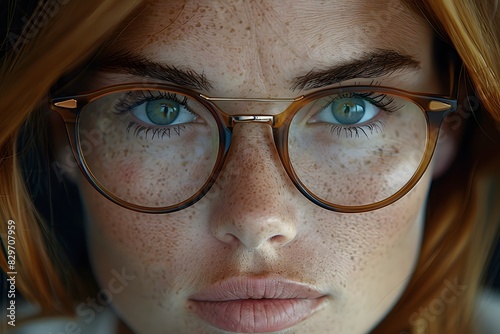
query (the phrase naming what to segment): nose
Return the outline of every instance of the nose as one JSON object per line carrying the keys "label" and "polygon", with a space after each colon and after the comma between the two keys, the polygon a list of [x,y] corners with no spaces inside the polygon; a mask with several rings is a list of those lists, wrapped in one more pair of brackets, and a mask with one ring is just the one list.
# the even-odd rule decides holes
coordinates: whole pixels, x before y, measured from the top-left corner
{"label": "nose", "polygon": [[210,220],[212,232],[220,241],[235,246],[243,247],[249,250],[259,249],[265,246],[280,247],[290,242],[296,237],[298,220],[296,208],[293,204],[296,191],[282,166],[272,138],[272,131],[270,125],[250,123],[251,124],[236,124],[233,130],[233,140],[224,166],[215,186],[219,189],[219,193],[212,208]]}

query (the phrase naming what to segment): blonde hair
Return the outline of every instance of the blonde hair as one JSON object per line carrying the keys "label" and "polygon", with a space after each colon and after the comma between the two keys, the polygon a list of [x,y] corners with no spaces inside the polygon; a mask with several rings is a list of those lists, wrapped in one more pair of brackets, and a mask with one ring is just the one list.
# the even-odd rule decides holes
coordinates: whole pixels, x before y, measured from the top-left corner
{"label": "blonde hair", "polygon": [[[41,120],[32,116],[52,85],[65,73],[84,61],[142,1],[136,0],[89,0],[68,2],[41,28],[37,35],[3,59],[0,69],[0,91],[2,95],[0,106],[3,116],[0,120],[0,185],[0,219],[5,222],[12,218],[16,223],[17,286],[27,300],[39,305],[45,313],[73,313],[74,299],[73,288],[64,281],[72,281],[62,261],[56,259],[58,249],[53,237],[53,232],[42,220],[33,204],[21,172],[18,145],[18,139],[22,125],[31,122],[39,127]],[[483,269],[500,221],[499,208],[489,204],[492,198],[499,198],[499,158],[477,148],[486,147],[491,154],[492,145],[484,145],[487,140],[478,126],[471,126],[464,142],[470,147],[445,177],[435,183],[430,196],[425,235],[420,259],[415,272],[402,298],[373,333],[426,333],[473,332],[473,308]],[[434,23],[440,34],[447,36],[462,59],[484,108],[475,115],[483,125],[482,118],[490,119],[498,126],[492,133],[497,136],[500,122],[500,12],[495,1],[427,0],[411,3],[412,8],[418,8]],[[443,290],[451,284],[467,287],[448,304],[442,300]],[[0,261],[3,271],[9,271],[6,259],[7,224],[1,223],[0,228],[5,255]],[[439,304],[445,305],[429,319],[420,310]],[[34,141],[35,133],[26,135]]]}

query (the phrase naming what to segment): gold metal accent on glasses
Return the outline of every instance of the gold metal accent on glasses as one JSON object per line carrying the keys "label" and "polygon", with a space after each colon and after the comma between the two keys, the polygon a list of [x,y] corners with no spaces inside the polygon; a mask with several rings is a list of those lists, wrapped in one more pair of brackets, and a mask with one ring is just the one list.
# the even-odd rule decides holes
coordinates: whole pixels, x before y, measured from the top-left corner
{"label": "gold metal accent on glasses", "polygon": [[76,109],[78,104],[76,99],[69,99],[67,100],[66,100],[54,103],[55,106],[63,108],[72,109]]}
{"label": "gold metal accent on glasses", "polygon": [[452,106],[448,103],[447,103],[440,101],[431,101],[429,104],[429,110],[434,111],[441,111],[450,109]]}
{"label": "gold metal accent on glasses", "polygon": [[258,102],[290,102],[290,103],[299,101],[303,99],[304,97],[302,94],[301,96],[294,98],[255,98],[233,97],[235,98],[227,97],[211,97],[203,94],[199,94],[200,97],[208,101],[231,101],[235,102],[239,101]]}

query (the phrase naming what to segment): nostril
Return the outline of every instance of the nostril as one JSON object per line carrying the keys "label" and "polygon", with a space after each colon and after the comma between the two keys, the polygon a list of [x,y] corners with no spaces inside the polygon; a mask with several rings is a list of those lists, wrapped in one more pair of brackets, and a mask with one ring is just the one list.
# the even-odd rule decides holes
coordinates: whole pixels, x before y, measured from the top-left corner
{"label": "nostril", "polygon": [[282,235],[276,235],[270,238],[270,242],[274,244],[274,243],[283,244],[287,243],[287,239],[286,236]]}
{"label": "nostril", "polygon": [[229,244],[233,243],[237,243],[238,241],[238,239],[234,234],[230,233],[226,233],[219,237],[219,238],[221,241]]}

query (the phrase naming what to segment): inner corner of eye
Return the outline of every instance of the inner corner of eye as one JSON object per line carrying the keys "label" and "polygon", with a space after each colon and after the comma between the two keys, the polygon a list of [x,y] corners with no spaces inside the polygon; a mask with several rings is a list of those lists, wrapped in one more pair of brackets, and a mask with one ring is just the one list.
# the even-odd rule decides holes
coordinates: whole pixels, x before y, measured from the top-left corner
{"label": "inner corner of eye", "polygon": [[322,112],[318,113],[309,117],[305,123],[308,124],[316,124],[321,122],[320,116],[318,115]]}

